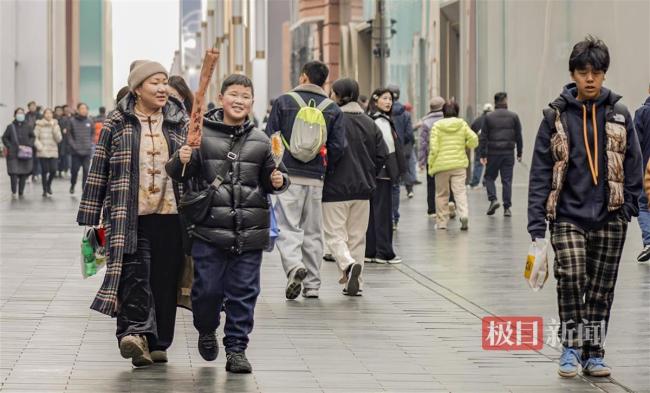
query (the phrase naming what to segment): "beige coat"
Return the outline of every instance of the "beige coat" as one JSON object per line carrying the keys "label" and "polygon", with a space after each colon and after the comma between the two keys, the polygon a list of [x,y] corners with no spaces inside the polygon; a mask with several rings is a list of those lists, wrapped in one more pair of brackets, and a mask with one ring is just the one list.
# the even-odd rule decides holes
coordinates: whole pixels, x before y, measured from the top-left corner
{"label": "beige coat", "polygon": [[34,145],[36,149],[36,155],[40,158],[58,158],[58,145],[62,140],[62,134],[59,126],[57,120],[54,119],[48,122],[46,119],[41,119],[36,122],[36,125],[34,131],[35,137],[35,141]]}

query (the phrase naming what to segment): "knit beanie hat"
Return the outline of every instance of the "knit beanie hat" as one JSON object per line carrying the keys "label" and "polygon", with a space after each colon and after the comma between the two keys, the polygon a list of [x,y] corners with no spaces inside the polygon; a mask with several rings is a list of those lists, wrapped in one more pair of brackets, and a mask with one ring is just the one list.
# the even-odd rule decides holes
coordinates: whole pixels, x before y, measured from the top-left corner
{"label": "knit beanie hat", "polygon": [[435,112],[442,111],[442,109],[445,103],[445,101],[442,97],[438,96],[434,96],[430,101],[430,109]]}
{"label": "knit beanie hat", "polygon": [[144,82],[148,78],[157,73],[162,73],[168,76],[168,72],[160,63],[152,61],[146,60],[136,60],[131,63],[130,68],[130,73],[128,79],[128,84],[129,88],[132,92]]}

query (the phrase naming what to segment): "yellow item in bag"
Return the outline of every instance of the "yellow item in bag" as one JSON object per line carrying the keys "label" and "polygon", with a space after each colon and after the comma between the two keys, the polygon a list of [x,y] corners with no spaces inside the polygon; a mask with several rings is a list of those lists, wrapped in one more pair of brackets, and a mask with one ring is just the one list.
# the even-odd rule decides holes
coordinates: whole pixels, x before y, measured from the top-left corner
{"label": "yellow item in bag", "polygon": [[548,268],[548,241],[544,239],[536,239],[530,246],[525,267],[524,276],[528,284],[534,292],[542,289],[549,275]]}

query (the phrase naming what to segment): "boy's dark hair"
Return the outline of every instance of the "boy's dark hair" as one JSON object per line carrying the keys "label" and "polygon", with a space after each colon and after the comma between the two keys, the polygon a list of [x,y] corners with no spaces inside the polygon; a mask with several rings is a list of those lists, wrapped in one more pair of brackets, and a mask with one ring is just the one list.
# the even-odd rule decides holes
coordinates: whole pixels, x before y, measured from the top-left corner
{"label": "boy's dark hair", "polygon": [[572,74],[577,69],[585,69],[589,64],[595,71],[600,71],[607,72],[610,62],[610,57],[608,48],[603,41],[595,37],[588,35],[584,40],[579,42],[574,46],[569,59],[569,69]]}
{"label": "boy's dark hair", "polygon": [[357,101],[359,97],[359,87],[358,83],[354,80],[350,78],[343,78],[343,79],[336,80],[332,86],[332,89],[338,98],[337,105],[342,106],[348,104],[348,103]]}
{"label": "boy's dark hair", "polygon": [[369,114],[373,114],[377,112],[380,112],[390,116],[392,108],[386,113],[379,109],[377,105],[377,102],[380,97],[386,93],[390,93],[392,99],[392,92],[387,88],[380,87],[374,90],[369,101],[367,112]]}
{"label": "boy's dark hair", "polygon": [[459,106],[456,102],[455,100],[446,100],[445,104],[443,106],[443,114],[444,118],[457,117],[459,113]]}
{"label": "boy's dark hair", "polygon": [[174,75],[168,78],[168,85],[175,89],[181,96],[184,105],[187,112],[191,114],[193,104],[194,96],[191,90],[184,79],[180,76]]}
{"label": "boy's dark hair", "polygon": [[88,109],[88,105],[87,104],[83,102],[79,102],[76,107],[78,111],[81,107],[82,106],[86,106]]}
{"label": "boy's dark hair", "polygon": [[101,105],[98,109],[98,111],[100,115],[104,115],[106,112],[106,108],[102,106]]}
{"label": "boy's dark hair", "polygon": [[254,89],[252,81],[244,75],[238,74],[231,74],[222,82],[220,93],[224,94],[229,87],[235,85],[240,85],[244,87],[249,87],[253,96],[254,96]]}
{"label": "boy's dark hair", "polygon": [[505,92],[497,92],[494,96],[494,101],[495,105],[502,104],[507,100],[507,93]]}
{"label": "boy's dark hair", "polygon": [[301,74],[305,74],[308,78],[311,83],[322,87],[325,83],[329,74],[329,70],[327,66],[323,63],[319,61],[311,61],[305,64],[304,64],[301,70]]}

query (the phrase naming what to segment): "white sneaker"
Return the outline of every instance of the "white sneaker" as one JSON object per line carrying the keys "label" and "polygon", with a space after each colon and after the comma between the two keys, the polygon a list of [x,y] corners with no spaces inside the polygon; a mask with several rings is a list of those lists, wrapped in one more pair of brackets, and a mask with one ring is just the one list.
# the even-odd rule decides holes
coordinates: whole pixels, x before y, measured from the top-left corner
{"label": "white sneaker", "polygon": [[449,211],[449,215],[450,219],[454,219],[456,216],[456,206],[454,202],[450,202],[448,203]]}
{"label": "white sneaker", "polygon": [[303,288],[302,295],[303,297],[308,298],[318,298],[319,296],[319,290],[317,289]]}
{"label": "white sneaker", "polygon": [[384,259],[376,258],[376,263],[385,264],[397,264],[402,263],[402,258],[396,255],[395,255],[393,259]]}

